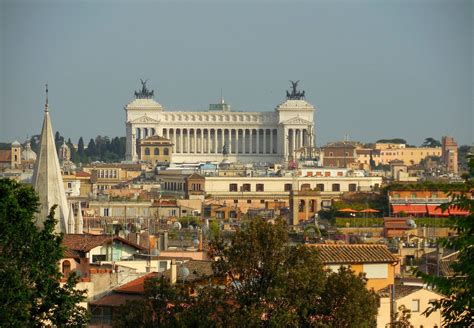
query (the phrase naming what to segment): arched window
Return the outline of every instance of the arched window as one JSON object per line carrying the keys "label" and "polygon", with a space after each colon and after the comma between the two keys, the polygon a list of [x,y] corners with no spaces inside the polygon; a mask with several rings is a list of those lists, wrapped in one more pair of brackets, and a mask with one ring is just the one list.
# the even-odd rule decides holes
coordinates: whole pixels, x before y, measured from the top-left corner
{"label": "arched window", "polygon": [[154,155],[160,155],[159,148],[155,148],[154,151]]}
{"label": "arched window", "polygon": [[168,156],[169,154],[169,149],[168,148],[164,148],[164,152],[163,150],[164,154],[164,155]]}
{"label": "arched window", "polygon": [[150,155],[150,149],[149,148],[145,148],[145,155]]}
{"label": "arched window", "polygon": [[64,260],[62,264],[62,273],[64,277],[68,277],[69,274],[71,270],[71,264],[69,260]]}

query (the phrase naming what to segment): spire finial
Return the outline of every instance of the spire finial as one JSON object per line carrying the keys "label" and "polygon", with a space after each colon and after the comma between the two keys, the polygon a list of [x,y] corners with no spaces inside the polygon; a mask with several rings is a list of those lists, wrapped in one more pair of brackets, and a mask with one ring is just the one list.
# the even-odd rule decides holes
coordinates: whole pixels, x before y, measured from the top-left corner
{"label": "spire finial", "polygon": [[44,85],[46,86],[46,97],[45,108],[45,112],[48,112],[49,111],[48,106],[49,106],[48,99],[48,84]]}
{"label": "spire finial", "polygon": [[221,104],[225,104],[225,102],[223,96],[223,92],[222,87],[220,91],[221,91]]}

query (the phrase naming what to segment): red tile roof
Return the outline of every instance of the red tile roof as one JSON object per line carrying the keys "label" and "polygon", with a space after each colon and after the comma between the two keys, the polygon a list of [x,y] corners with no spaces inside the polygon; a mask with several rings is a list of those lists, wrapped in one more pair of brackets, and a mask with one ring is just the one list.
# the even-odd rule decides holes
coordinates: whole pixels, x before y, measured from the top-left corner
{"label": "red tile roof", "polygon": [[95,306],[118,307],[125,304],[128,301],[132,301],[139,300],[143,299],[143,295],[139,294],[126,294],[112,293],[93,301],[89,302],[90,305]]}
{"label": "red tile roof", "polygon": [[340,264],[373,263],[393,263],[399,261],[388,249],[385,245],[378,245],[362,244],[358,245],[336,244],[313,244],[312,246],[318,249],[320,258],[323,264]]}
{"label": "red tile roof", "polygon": [[76,177],[91,177],[91,174],[84,171],[77,171],[75,174]]}
{"label": "red tile roof", "polygon": [[141,277],[131,281],[114,289],[114,292],[120,293],[135,294],[143,294],[144,292],[144,286],[145,280],[152,278],[158,277],[160,274],[156,272],[151,272]]}
{"label": "red tile roof", "polygon": [[138,245],[123,238],[115,236],[102,235],[82,234],[64,234],[63,244],[66,248],[66,250],[71,250],[87,252],[96,247],[109,243],[113,241],[119,241],[123,243],[142,250],[144,248]]}
{"label": "red tile roof", "polygon": [[11,162],[11,150],[0,150],[0,162]]}

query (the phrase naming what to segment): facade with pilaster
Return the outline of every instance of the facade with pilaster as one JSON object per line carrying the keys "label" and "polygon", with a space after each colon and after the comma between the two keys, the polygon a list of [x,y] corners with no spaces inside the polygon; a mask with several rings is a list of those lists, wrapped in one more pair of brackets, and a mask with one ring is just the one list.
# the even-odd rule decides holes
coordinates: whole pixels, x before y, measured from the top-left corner
{"label": "facade with pilaster", "polygon": [[126,115],[126,135],[127,139],[126,158],[129,162],[139,160],[137,145],[141,139],[154,135],[158,135],[170,140],[172,144],[172,154],[173,162],[182,163],[193,163],[209,161],[222,161],[225,153],[227,160],[234,162],[262,162],[277,163],[290,160],[299,149],[306,147],[314,147],[314,116],[315,108],[304,99],[304,93],[296,91],[296,85],[293,86],[293,93],[287,93],[287,99],[270,112],[253,112],[231,111],[229,105],[222,100],[220,104],[212,104],[208,111],[167,111],[157,102],[153,98],[153,91],[149,91],[144,83],[141,91],[135,93],[136,98],[125,107]]}

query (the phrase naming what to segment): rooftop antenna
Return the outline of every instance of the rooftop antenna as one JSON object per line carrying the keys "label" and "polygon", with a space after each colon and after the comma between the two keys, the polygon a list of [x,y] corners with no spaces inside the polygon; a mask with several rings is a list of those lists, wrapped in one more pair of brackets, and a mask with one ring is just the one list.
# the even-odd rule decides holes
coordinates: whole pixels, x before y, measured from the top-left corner
{"label": "rooftop antenna", "polygon": [[49,108],[48,95],[48,84],[44,85],[46,86],[46,95],[45,110],[43,111],[47,112],[49,111],[48,106]]}

